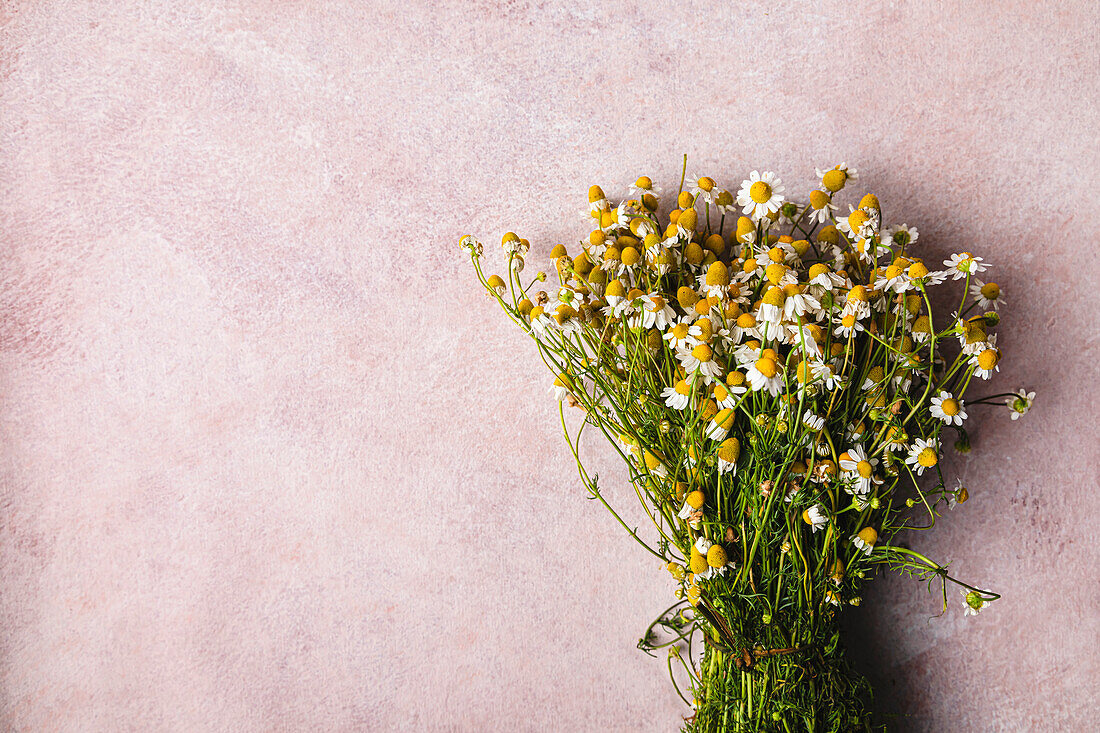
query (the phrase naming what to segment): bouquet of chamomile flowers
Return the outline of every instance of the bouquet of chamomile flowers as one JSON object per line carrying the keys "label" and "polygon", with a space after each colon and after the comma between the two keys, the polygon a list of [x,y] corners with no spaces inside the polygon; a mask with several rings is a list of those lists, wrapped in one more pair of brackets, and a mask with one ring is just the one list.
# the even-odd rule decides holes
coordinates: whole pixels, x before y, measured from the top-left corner
{"label": "bouquet of chamomile flowers", "polygon": [[[1035,393],[969,395],[999,372],[1002,356],[995,331],[1002,294],[980,256],[961,251],[940,264],[921,259],[916,228],[884,224],[878,197],[867,193],[844,213],[834,200],[858,175],[844,164],[817,172],[821,185],[796,202],[774,173],[753,171],[734,193],[707,177],[680,181],[672,210],[661,214],[660,189],[647,177],[639,177],[624,200],[613,203],[597,185],[588,191],[591,231],[571,250],[559,244],[550,252],[559,285],[551,294],[540,288],[547,275],[523,276],[530,243],[512,232],[503,235],[504,274],[485,274],[482,243],[468,235],[461,238],[484,288],[531,339],[551,374],[567,443],[585,487],[674,578],[674,602],[646,631],[638,645],[649,653],[666,650],[670,680],[693,711],[685,719],[685,731],[833,731],[870,729],[869,685],[846,661],[837,626],[840,609],[860,603],[861,585],[881,564],[937,585],[947,609],[949,584],[961,590],[960,606],[970,615],[999,597],[950,576],[946,566],[895,540],[903,529],[930,529],[945,509],[968,500],[967,489],[944,478],[940,464],[945,444],[969,451],[966,427],[979,406],[1006,403],[1014,419],[1028,411]],[[640,533],[612,508],[578,455],[584,429],[600,431],[626,463],[634,489],[652,528]],[[932,302],[958,304],[945,315],[933,313]],[[567,408],[578,408],[580,420],[566,420]]]}

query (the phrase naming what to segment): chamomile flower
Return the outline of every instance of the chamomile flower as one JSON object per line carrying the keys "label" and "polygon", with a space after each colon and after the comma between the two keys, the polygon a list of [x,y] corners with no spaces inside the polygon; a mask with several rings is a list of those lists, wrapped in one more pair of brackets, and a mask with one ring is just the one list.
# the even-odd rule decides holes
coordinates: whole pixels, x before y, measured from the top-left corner
{"label": "chamomile flower", "polygon": [[855,547],[865,555],[871,554],[878,539],[878,533],[873,527],[865,527],[849,538]]}
{"label": "chamomile flower", "polygon": [[802,512],[802,520],[811,527],[813,533],[826,528],[829,520],[828,513],[822,505],[818,504],[814,504]]}
{"label": "chamomile flower", "polygon": [[931,398],[930,411],[933,416],[941,420],[947,425],[961,425],[967,417],[964,400],[953,397],[948,391],[941,391],[938,396]]}
{"label": "chamomile flower", "polygon": [[690,402],[691,386],[684,380],[679,380],[674,385],[667,387],[662,391],[661,396],[664,400],[667,407],[678,410],[683,410],[687,408]]}
{"label": "chamomile flower", "polygon": [[726,381],[723,387],[726,394],[721,398],[718,398],[717,388],[715,393],[717,405],[722,408],[735,408],[740,401],[740,396],[744,394],[748,391],[745,374],[737,370],[731,370],[726,376]]}
{"label": "chamomile flower", "polygon": [[767,290],[762,299],[756,317],[758,328],[765,329],[761,332],[773,336],[778,330],[783,318],[785,305],[787,297],[783,289],[777,286],[773,286]]}
{"label": "chamomile flower", "polygon": [[904,247],[916,242],[918,238],[918,232],[916,228],[903,224],[892,226],[884,230],[882,234],[881,242],[884,246],[891,247]]}
{"label": "chamomile flower", "polygon": [[700,377],[708,384],[721,375],[722,370],[719,364],[714,361],[714,354],[710,346],[701,342],[690,350],[684,350],[677,352],[677,356],[689,377],[690,382]]}
{"label": "chamomile flower", "polygon": [[836,321],[837,325],[833,332],[837,336],[848,338],[865,329],[854,313],[841,314],[843,315]]}
{"label": "chamomile flower", "polygon": [[719,411],[710,421],[705,431],[705,435],[712,440],[719,441],[725,440],[733,426],[736,420],[736,416],[733,410],[727,408]]}
{"label": "chamomile flower", "polygon": [[878,463],[878,458],[869,458],[865,449],[860,445],[848,450],[839,457],[839,464],[847,480],[853,482],[855,487],[855,493],[862,495],[869,493],[873,486],[882,481],[875,477],[874,470]]}
{"label": "chamomile flower", "polygon": [[948,268],[953,280],[957,280],[965,278],[968,274],[972,276],[984,271],[988,268],[983,262],[982,258],[974,256],[968,252],[953,254],[950,258],[944,261],[944,265]]}
{"label": "chamomile flower", "polygon": [[640,325],[644,328],[656,328],[664,331],[677,315],[673,309],[659,293],[650,293],[640,298],[641,304],[641,321]]}
{"label": "chamomile flower", "polygon": [[991,310],[996,311],[999,307],[1005,303],[1000,287],[996,283],[990,282],[987,283],[975,277],[971,278],[970,294],[977,302],[978,306],[984,310]]}
{"label": "chamomile flower", "polygon": [[812,431],[819,431],[823,429],[825,424],[824,418],[814,414],[812,411],[808,410],[803,414],[802,421],[805,426]]}
{"label": "chamomile flower", "polygon": [[717,450],[717,462],[719,473],[723,474],[728,473],[736,474],[737,463],[740,453],[740,444],[737,438],[726,438],[719,446]]}
{"label": "chamomile flower", "polygon": [[677,516],[681,519],[686,521],[692,526],[697,528],[702,516],[702,508],[705,502],[705,495],[700,491],[696,490],[687,494],[684,504]]}
{"label": "chamomile flower", "polygon": [[767,391],[772,397],[776,396],[783,390],[784,382],[780,374],[776,361],[768,356],[763,356],[751,364],[746,376],[748,382],[753,391]]}
{"label": "chamomile flower", "polygon": [[555,379],[550,391],[560,403],[564,401],[572,395],[573,381],[567,374],[559,374]]}
{"label": "chamomile flower", "polygon": [[720,192],[714,179],[708,176],[696,178],[688,190],[692,193],[696,202],[711,203],[715,203]]}
{"label": "chamomile flower", "polygon": [[782,185],[780,180],[773,172],[767,171],[761,174],[755,169],[743,183],[738,193],[737,204],[743,207],[742,213],[751,216],[753,220],[759,221],[778,211],[784,200],[783,193],[785,189]]}
{"label": "chamomile flower", "polygon": [[987,348],[984,348],[970,357],[970,363],[974,369],[974,375],[986,380],[990,378],[994,372],[999,370],[1000,352],[996,347],[991,344],[986,344]]}
{"label": "chamomile flower", "polygon": [[834,194],[842,189],[848,181],[857,180],[858,176],[857,170],[846,165],[846,163],[842,163],[831,169],[816,169],[816,175],[821,179],[822,184],[826,191]]}
{"label": "chamomile flower", "polygon": [[986,599],[980,594],[974,591],[961,590],[964,600],[965,610],[964,615],[969,616],[976,615],[989,605],[990,601]]}
{"label": "chamomile flower", "polygon": [[962,483],[961,479],[956,479],[957,484],[955,489],[949,493],[947,499],[949,508],[953,509],[960,504],[965,503],[969,498],[969,493],[966,487]]}
{"label": "chamomile flower", "polygon": [[640,176],[628,189],[630,194],[639,197],[647,195],[659,196],[661,192],[660,187],[655,184],[649,176]]}
{"label": "chamomile flower", "polygon": [[925,469],[934,467],[939,463],[938,447],[933,439],[917,439],[909,449],[908,454],[905,461],[918,476],[922,476]]}
{"label": "chamomile flower", "polygon": [[688,350],[701,343],[702,329],[689,317],[681,317],[679,321],[671,326],[662,336],[667,341],[674,350]]}
{"label": "chamomile flower", "polygon": [[812,190],[809,195],[809,211],[808,218],[809,222],[824,225],[829,223],[835,215],[836,205],[832,203],[831,196],[829,192],[822,190]]}
{"label": "chamomile flower", "polygon": [[1006,404],[1011,412],[1011,418],[1013,422],[1029,412],[1033,403],[1035,396],[1035,391],[1027,392],[1023,389],[1020,389],[1006,400]]}
{"label": "chamomile flower", "polygon": [[849,291],[846,297],[844,306],[841,312],[842,316],[853,315],[858,321],[867,318],[871,315],[871,309],[868,300],[868,295],[867,288],[862,285],[854,285]]}
{"label": "chamomile flower", "polygon": [[734,325],[729,327],[729,338],[735,343],[739,343],[747,339],[759,339],[763,338],[757,325],[757,321],[756,317],[749,313],[742,313],[734,323]]}

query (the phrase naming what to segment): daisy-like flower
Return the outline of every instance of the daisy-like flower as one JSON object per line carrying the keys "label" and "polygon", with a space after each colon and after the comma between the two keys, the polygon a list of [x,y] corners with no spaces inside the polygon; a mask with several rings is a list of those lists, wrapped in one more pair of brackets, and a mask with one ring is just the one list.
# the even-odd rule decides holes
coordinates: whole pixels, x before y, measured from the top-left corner
{"label": "daisy-like flower", "polygon": [[953,254],[950,258],[944,261],[944,265],[949,268],[949,272],[953,271],[953,280],[963,279],[968,275],[975,275],[986,270],[988,265],[983,264],[982,257],[977,257],[968,252]]}
{"label": "daisy-like flower", "polygon": [[858,320],[856,315],[851,313],[841,315],[833,332],[837,336],[842,336],[847,338],[860,331],[864,330],[863,326]]}
{"label": "daisy-like flower", "polygon": [[822,180],[822,184],[827,191],[834,194],[845,186],[848,181],[854,180],[858,179],[857,169],[849,167],[846,163],[842,163],[831,169],[816,169],[816,175]]}
{"label": "daisy-like flower", "polygon": [[663,297],[657,293],[649,293],[640,299],[641,311],[640,309],[641,321],[640,325],[645,328],[656,328],[663,331],[675,319],[676,313]]}
{"label": "daisy-like flower", "polygon": [[588,194],[589,204],[589,212],[596,213],[606,211],[610,208],[610,203],[606,197],[601,187],[597,185],[594,185],[589,188]]}
{"label": "daisy-like flower", "polygon": [[730,283],[728,269],[725,264],[720,261],[716,261],[709,266],[705,274],[699,276],[698,283],[700,292],[706,296],[723,297],[727,294],[728,287]]}
{"label": "daisy-like flower", "polygon": [[719,473],[732,473],[736,475],[736,467],[740,452],[740,442],[735,438],[726,438],[719,446],[717,450],[717,462]]}
{"label": "daisy-like flower", "polygon": [[865,527],[849,538],[853,545],[865,555],[870,555],[878,538],[878,533],[873,527]]}
{"label": "daisy-like flower", "polygon": [[808,410],[803,415],[802,420],[804,425],[812,431],[819,431],[825,426],[825,418],[815,415],[812,411]]}
{"label": "daisy-like flower", "polygon": [[963,486],[961,479],[956,479],[957,483],[956,489],[948,495],[948,506],[951,510],[958,505],[966,502],[969,498],[969,493],[965,486]]}
{"label": "daisy-like flower", "polygon": [[811,223],[815,222],[822,225],[827,224],[835,216],[836,206],[831,200],[831,196],[827,191],[819,190],[812,190],[809,196],[809,206],[810,206],[808,218]]}
{"label": "daisy-like flower", "polygon": [[777,286],[773,286],[767,290],[763,297],[756,315],[757,324],[764,334],[774,337],[783,319],[786,296],[783,289]]}
{"label": "daisy-like flower", "polygon": [[830,391],[843,387],[845,383],[845,379],[837,372],[836,367],[832,364],[824,362],[816,362],[814,365],[814,375],[815,379],[819,380],[819,385]]}
{"label": "daisy-like flower", "polygon": [[829,519],[827,511],[819,504],[815,504],[803,511],[802,516],[803,521],[810,526],[813,533],[823,529],[827,526]]}
{"label": "daisy-like flower", "polygon": [[734,424],[736,417],[733,410],[728,408],[721,410],[712,418],[705,431],[705,435],[709,438],[716,441],[723,441],[728,435]]}
{"label": "daisy-like flower", "polygon": [[535,306],[531,311],[529,315],[531,332],[536,338],[540,338],[546,335],[551,326],[552,322],[542,306]]}
{"label": "daisy-like flower", "polygon": [[970,357],[970,363],[974,368],[974,374],[984,380],[988,380],[994,372],[999,370],[1000,351],[992,344],[987,343],[985,347]]}
{"label": "daisy-like flower", "polygon": [[650,195],[659,196],[661,192],[660,188],[654,183],[650,177],[646,176],[640,176],[628,189],[631,195],[639,196]]}
{"label": "daisy-like flower", "polygon": [[714,361],[714,355],[710,346],[704,343],[700,343],[691,349],[677,352],[677,356],[692,381],[696,378],[700,377],[708,384],[721,375],[722,371],[720,365]]}
{"label": "daisy-like flower", "polygon": [[739,343],[745,339],[759,339],[763,337],[757,325],[757,320],[755,315],[751,313],[742,313],[728,330],[730,339],[735,343]]}
{"label": "daisy-like flower", "polygon": [[862,320],[868,318],[871,314],[871,309],[868,300],[867,288],[862,285],[855,285],[849,291],[846,297],[844,306],[841,312],[843,316],[852,315],[858,320]]}
{"label": "daisy-like flower", "polygon": [[702,329],[688,317],[682,317],[678,322],[674,324],[663,334],[663,338],[668,341],[673,350],[685,350],[690,349],[701,343]]}
{"label": "daisy-like flower", "polygon": [[716,207],[722,216],[735,216],[739,213],[735,198],[729,190],[721,189],[715,198]]}
{"label": "daisy-like flower", "polygon": [[933,439],[917,439],[910,448],[905,461],[918,476],[922,476],[925,469],[935,467],[938,463],[939,458],[937,445]]}
{"label": "daisy-like flower", "polygon": [[664,400],[667,407],[678,410],[683,410],[687,408],[690,402],[691,386],[684,380],[679,380],[674,385],[667,387],[662,391],[661,396]]}
{"label": "daisy-like flower", "polygon": [[964,401],[956,398],[946,391],[941,391],[938,396],[931,398],[930,412],[935,417],[941,420],[947,425],[961,425],[967,417]]}
{"label": "daisy-like flower", "polygon": [[1010,397],[1006,399],[1006,404],[1011,412],[1011,419],[1015,421],[1025,414],[1030,410],[1034,400],[1035,392],[1027,392],[1023,389],[1020,389]]}
{"label": "daisy-like flower", "polygon": [[567,374],[559,374],[555,379],[550,391],[560,403],[572,395],[573,381]]}
{"label": "daisy-like flower", "polygon": [[744,394],[748,391],[745,374],[736,370],[732,370],[727,374],[724,389],[726,393],[723,399],[719,399],[717,389],[715,393],[717,405],[722,408],[735,408],[740,401],[740,396]]}
{"label": "daisy-like flower", "polygon": [[964,615],[969,616],[976,615],[990,604],[990,601],[986,600],[982,595],[974,591],[969,591],[961,590],[964,599],[965,609]]}
{"label": "daisy-like flower", "polygon": [[746,378],[753,391],[766,390],[771,396],[775,397],[783,390],[784,382],[779,373],[777,362],[769,356],[762,356],[749,367]]}
{"label": "daisy-like flower", "polygon": [[689,189],[697,202],[701,201],[704,203],[715,203],[720,191],[714,179],[708,176],[704,176],[696,179]]}
{"label": "daisy-like flower", "polygon": [[480,256],[483,252],[483,246],[481,242],[471,235],[461,235],[459,242],[460,246],[471,254],[471,256]]}
{"label": "daisy-like flower", "polygon": [[702,508],[705,502],[705,495],[700,491],[694,491],[687,494],[684,504],[677,516],[681,519],[687,521],[693,528],[697,528],[702,518]]}
{"label": "daisy-like flower", "polygon": [[862,495],[868,494],[875,484],[882,482],[874,476],[874,469],[878,463],[878,459],[869,458],[863,446],[857,446],[847,451],[839,457],[839,463],[841,470],[845,472],[845,478],[855,483],[856,493]]}
{"label": "daisy-like flower", "polygon": [[990,282],[986,283],[975,277],[971,280],[970,291],[971,296],[975,298],[980,308],[995,311],[1005,303],[1000,287],[996,283]]}
{"label": "daisy-like flower", "polygon": [[889,227],[882,234],[881,243],[888,247],[903,247],[915,243],[918,238],[918,232],[916,228],[903,224]]}
{"label": "daisy-like flower", "polygon": [[784,200],[783,191],[785,190],[775,173],[768,171],[761,174],[755,169],[743,183],[738,193],[737,204],[743,207],[742,213],[750,216],[757,221],[761,220],[778,211]]}
{"label": "daisy-like flower", "polygon": [[787,291],[783,307],[784,316],[788,319],[793,320],[808,313],[817,311],[820,307],[820,302],[804,289],[796,285],[792,285],[785,289]]}
{"label": "daisy-like flower", "polygon": [[849,216],[837,218],[837,228],[850,237],[861,239],[855,245],[865,261],[871,262],[872,258],[871,254],[867,249],[866,242],[862,241],[874,236],[878,230],[880,222],[880,215],[878,209],[873,208],[867,209],[850,207]]}

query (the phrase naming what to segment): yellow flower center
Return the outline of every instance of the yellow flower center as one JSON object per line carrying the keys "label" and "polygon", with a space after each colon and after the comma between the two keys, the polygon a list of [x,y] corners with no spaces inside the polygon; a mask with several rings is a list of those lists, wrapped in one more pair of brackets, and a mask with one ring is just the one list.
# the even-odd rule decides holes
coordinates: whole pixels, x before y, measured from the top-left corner
{"label": "yellow flower center", "polygon": [[695,346],[691,353],[694,358],[701,362],[710,362],[713,357],[713,353],[710,347],[706,344],[700,344]]}
{"label": "yellow flower center", "polygon": [[919,464],[925,468],[929,468],[938,464],[938,457],[937,453],[933,448],[927,447],[920,451],[917,458]]}
{"label": "yellow flower center", "polygon": [[716,261],[709,266],[706,276],[706,285],[728,285],[729,281],[728,269],[725,264],[720,261]]}
{"label": "yellow flower center", "polygon": [[842,189],[846,183],[847,177],[846,172],[839,169],[834,169],[827,172],[823,175],[822,182],[827,190],[834,193]]}
{"label": "yellow flower center", "polygon": [[703,505],[705,501],[705,495],[700,491],[692,491],[686,498],[686,503],[694,509],[700,509]]}
{"label": "yellow flower center", "polygon": [[601,187],[594,185],[589,188],[588,195],[590,203],[593,203],[604,199],[605,197],[604,193]]}
{"label": "yellow flower center", "polygon": [[638,188],[646,190],[650,190],[652,187],[652,182],[650,178],[646,176],[641,176],[636,180],[635,185]]}
{"label": "yellow flower center", "polygon": [[777,285],[786,273],[788,268],[785,264],[772,263],[765,268],[765,276],[773,284]]}
{"label": "yellow flower center", "polygon": [[877,542],[878,535],[876,530],[870,527],[866,527],[859,532],[857,536],[867,545],[872,546]]}
{"label": "yellow flower center", "polygon": [[725,567],[728,561],[727,553],[722,546],[715,544],[710,547],[707,554],[707,562],[710,567],[717,568]]}
{"label": "yellow flower center", "polygon": [[772,193],[772,189],[770,185],[763,181],[757,181],[750,186],[749,195],[752,200],[759,204],[767,203],[771,199]]}
{"label": "yellow flower center", "polygon": [[672,327],[672,333],[675,339],[682,340],[688,337],[690,328],[689,324],[679,323]]}
{"label": "yellow flower center", "polygon": [[988,283],[983,285],[980,291],[982,296],[989,300],[996,300],[1000,294],[1000,287],[995,283]]}
{"label": "yellow flower center", "polygon": [[734,387],[743,385],[745,381],[745,375],[739,371],[732,371],[727,376],[726,381],[729,386]]}
{"label": "yellow flower center", "polygon": [[712,178],[704,176],[706,177],[699,178],[697,182],[698,187],[702,190],[708,192],[712,191],[715,186],[715,182]]}
{"label": "yellow flower center", "polygon": [[872,476],[873,468],[870,462],[866,460],[862,460],[857,463],[856,469],[861,478],[867,479]]}
{"label": "yellow flower center", "polygon": [[750,313],[743,313],[736,319],[737,326],[743,329],[753,328],[756,324],[756,319],[754,315]]}
{"label": "yellow flower center", "polygon": [[685,396],[689,395],[690,391],[690,386],[684,380],[680,380],[675,384],[674,388],[677,393]]}
{"label": "yellow flower center", "polygon": [[954,416],[958,414],[961,409],[957,400],[950,398],[948,399],[944,399],[941,404],[941,409],[945,415]]}
{"label": "yellow flower center", "polygon": [[986,370],[991,370],[996,366],[999,360],[999,353],[994,349],[986,349],[979,354],[978,359],[978,364],[981,369]]}
{"label": "yellow flower center", "polygon": [[773,359],[766,357],[762,357],[755,362],[755,367],[764,377],[771,378],[775,376],[777,372],[777,365]]}
{"label": "yellow flower center", "polygon": [[860,228],[868,219],[868,215],[863,210],[857,209],[850,214],[848,220],[849,228],[854,232],[858,232]]}
{"label": "yellow flower center", "polygon": [[821,210],[830,203],[831,199],[830,195],[824,191],[818,190],[813,190],[810,194],[809,199],[811,206],[816,210]]}
{"label": "yellow flower center", "polygon": [[682,191],[679,195],[677,201],[680,208],[686,210],[692,208],[694,204],[695,198],[689,191]]}
{"label": "yellow flower center", "polygon": [[785,297],[783,289],[776,287],[771,287],[765,294],[762,300],[764,304],[780,307],[784,304],[786,298]]}

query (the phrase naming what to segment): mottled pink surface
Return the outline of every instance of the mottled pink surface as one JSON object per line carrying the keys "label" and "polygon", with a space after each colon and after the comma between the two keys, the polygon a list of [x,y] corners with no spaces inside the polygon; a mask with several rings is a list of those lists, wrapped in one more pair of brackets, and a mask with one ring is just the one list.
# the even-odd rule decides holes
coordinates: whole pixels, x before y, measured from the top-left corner
{"label": "mottled pink surface", "polygon": [[[1013,424],[1001,410],[984,416],[971,458],[955,461],[974,499],[916,545],[1005,595],[986,615],[964,620],[955,595],[945,617],[918,583],[881,580],[850,620],[852,642],[901,730],[1091,730],[1100,689],[1097,386],[1098,111],[1098,14],[1095,2],[911,4],[676,3],[577,3],[573,11],[537,3],[225,3],[8,2],[0,12],[0,572],[0,720],[5,729],[30,731],[477,730],[672,730],[684,710],[668,686],[663,665],[633,648],[645,625],[670,601],[671,583],[581,491],[558,433],[547,380],[530,346],[480,294],[456,238],[469,230],[492,242],[512,227],[535,242],[531,267],[544,266],[550,245],[581,236],[585,186],[596,181],[613,193],[642,172],[675,187],[680,155],[731,186],[753,166],[777,169],[793,191],[811,186],[814,167],[848,160],[882,199],[887,220],[917,225],[929,256],[967,247],[990,260],[1008,298],[1000,388],[1031,387],[1040,393],[1034,413]],[[613,500],[629,507],[624,472],[595,440],[587,449]]]}

